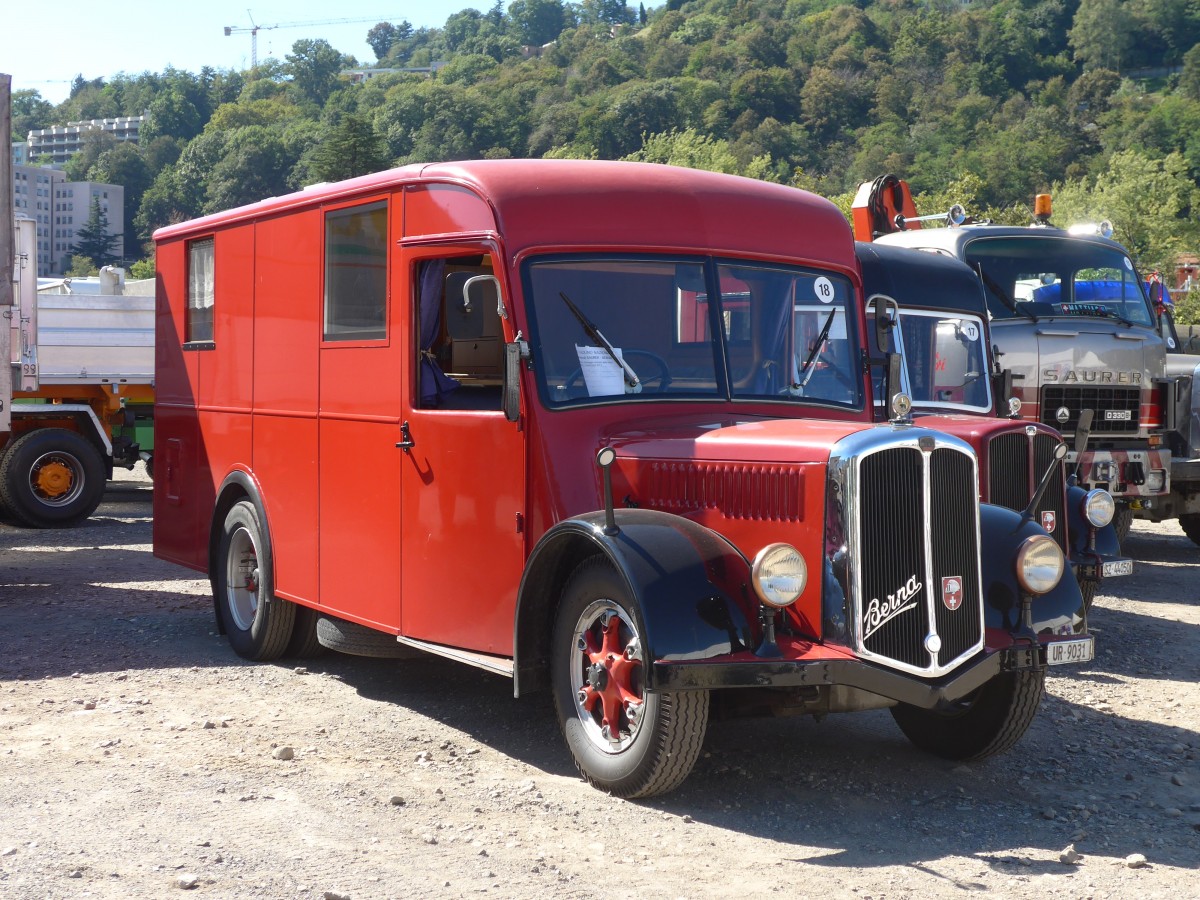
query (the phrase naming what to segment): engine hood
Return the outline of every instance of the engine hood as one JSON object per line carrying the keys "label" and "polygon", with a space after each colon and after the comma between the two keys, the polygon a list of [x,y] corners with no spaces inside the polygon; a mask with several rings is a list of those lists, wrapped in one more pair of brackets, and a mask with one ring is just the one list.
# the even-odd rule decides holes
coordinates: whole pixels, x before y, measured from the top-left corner
{"label": "engine hood", "polygon": [[618,432],[609,435],[607,443],[617,451],[619,457],[633,461],[674,460],[701,463],[752,463],[774,465],[827,463],[832,446],[849,435],[875,427],[866,423],[806,420],[802,419],[743,420],[734,424],[704,423],[681,425],[659,429]]}

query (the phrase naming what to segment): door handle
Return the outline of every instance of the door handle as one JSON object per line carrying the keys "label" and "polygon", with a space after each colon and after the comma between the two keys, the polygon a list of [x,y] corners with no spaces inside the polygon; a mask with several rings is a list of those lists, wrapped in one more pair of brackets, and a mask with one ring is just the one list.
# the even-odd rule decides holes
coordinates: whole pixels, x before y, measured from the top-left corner
{"label": "door handle", "polygon": [[402,440],[396,443],[395,447],[403,449],[406,454],[416,445],[411,436],[409,423],[406,419],[401,426],[401,434]]}

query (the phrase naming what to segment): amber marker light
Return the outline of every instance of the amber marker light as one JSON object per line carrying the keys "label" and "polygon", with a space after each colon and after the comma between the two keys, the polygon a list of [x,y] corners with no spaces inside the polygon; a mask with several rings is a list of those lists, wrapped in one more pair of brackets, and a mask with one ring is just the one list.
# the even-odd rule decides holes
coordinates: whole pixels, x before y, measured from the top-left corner
{"label": "amber marker light", "polygon": [[1034,214],[1037,219],[1044,221],[1050,218],[1052,209],[1051,198],[1051,194],[1038,194],[1035,198],[1035,205]]}

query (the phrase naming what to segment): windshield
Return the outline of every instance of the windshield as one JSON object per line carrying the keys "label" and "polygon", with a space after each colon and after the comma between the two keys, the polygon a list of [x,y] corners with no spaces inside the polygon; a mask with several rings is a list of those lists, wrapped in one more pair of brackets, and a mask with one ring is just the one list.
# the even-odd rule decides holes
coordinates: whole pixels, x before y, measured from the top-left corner
{"label": "windshield", "polygon": [[[916,406],[935,406],[962,411],[989,413],[992,407],[983,322],[977,317],[902,308],[900,312],[900,328],[889,330],[889,349],[902,355],[904,362],[902,373],[904,389]],[[876,404],[883,403],[882,391],[876,386]]]}
{"label": "windshield", "polygon": [[671,398],[764,399],[862,408],[862,382],[855,321],[848,328],[846,312],[854,296],[851,282],[841,275],[794,267],[696,258],[598,255],[540,258],[525,263],[523,274],[531,321],[533,364],[543,399],[549,406]]}
{"label": "windshield", "polygon": [[1089,241],[1045,235],[976,239],[966,246],[966,261],[979,272],[984,283],[990,313],[994,319],[1030,318],[1065,315],[1116,319],[1123,322],[1152,327],[1154,320],[1145,294],[1129,257],[1119,249]]}

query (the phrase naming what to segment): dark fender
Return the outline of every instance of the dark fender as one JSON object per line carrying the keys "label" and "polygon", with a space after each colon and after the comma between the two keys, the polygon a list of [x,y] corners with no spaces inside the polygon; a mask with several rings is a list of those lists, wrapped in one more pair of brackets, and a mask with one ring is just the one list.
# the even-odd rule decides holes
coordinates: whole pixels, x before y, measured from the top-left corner
{"label": "dark fender", "polygon": [[[1087,491],[1077,485],[1067,487],[1066,508],[1068,518],[1072,561],[1093,562],[1092,554],[1088,549],[1089,536],[1093,528],[1082,513]],[[1115,528],[1111,522],[1104,527],[1095,530],[1095,552],[1102,557],[1121,557],[1122,555]]]}
{"label": "dark fender", "polygon": [[689,520],[658,511],[629,509],[615,511],[618,533],[604,534],[605,515],[601,510],[561,522],[545,534],[532,551],[522,579],[515,612],[514,693],[546,688],[555,610],[567,576],[583,559],[596,554],[607,556],[637,602],[648,690],[656,688],[653,661],[702,659],[756,648],[760,632],[748,561],[720,535]]}
{"label": "dark fender", "polygon": [[[216,556],[220,542],[221,531],[229,510],[242,499],[249,499],[256,509],[266,545],[264,552],[269,562],[273,563],[273,543],[271,538],[269,521],[257,482],[246,472],[236,469],[226,477],[218,489],[209,528],[208,568],[210,583],[213,587],[213,605],[218,635],[226,633],[217,605],[214,577],[217,563]],[[273,584],[267,586],[269,596],[273,596]],[[273,564],[268,569],[273,573]]]}
{"label": "dark fender", "polygon": [[[986,627],[1012,632],[1021,626],[1021,590],[1015,568],[1018,548],[1023,541],[1035,534],[1047,535],[1040,524],[1012,510],[991,504],[980,504],[982,573]],[[1068,568],[1055,588],[1046,594],[1034,597],[1031,606],[1033,630],[1039,635],[1084,633],[1083,599],[1077,582]]]}

